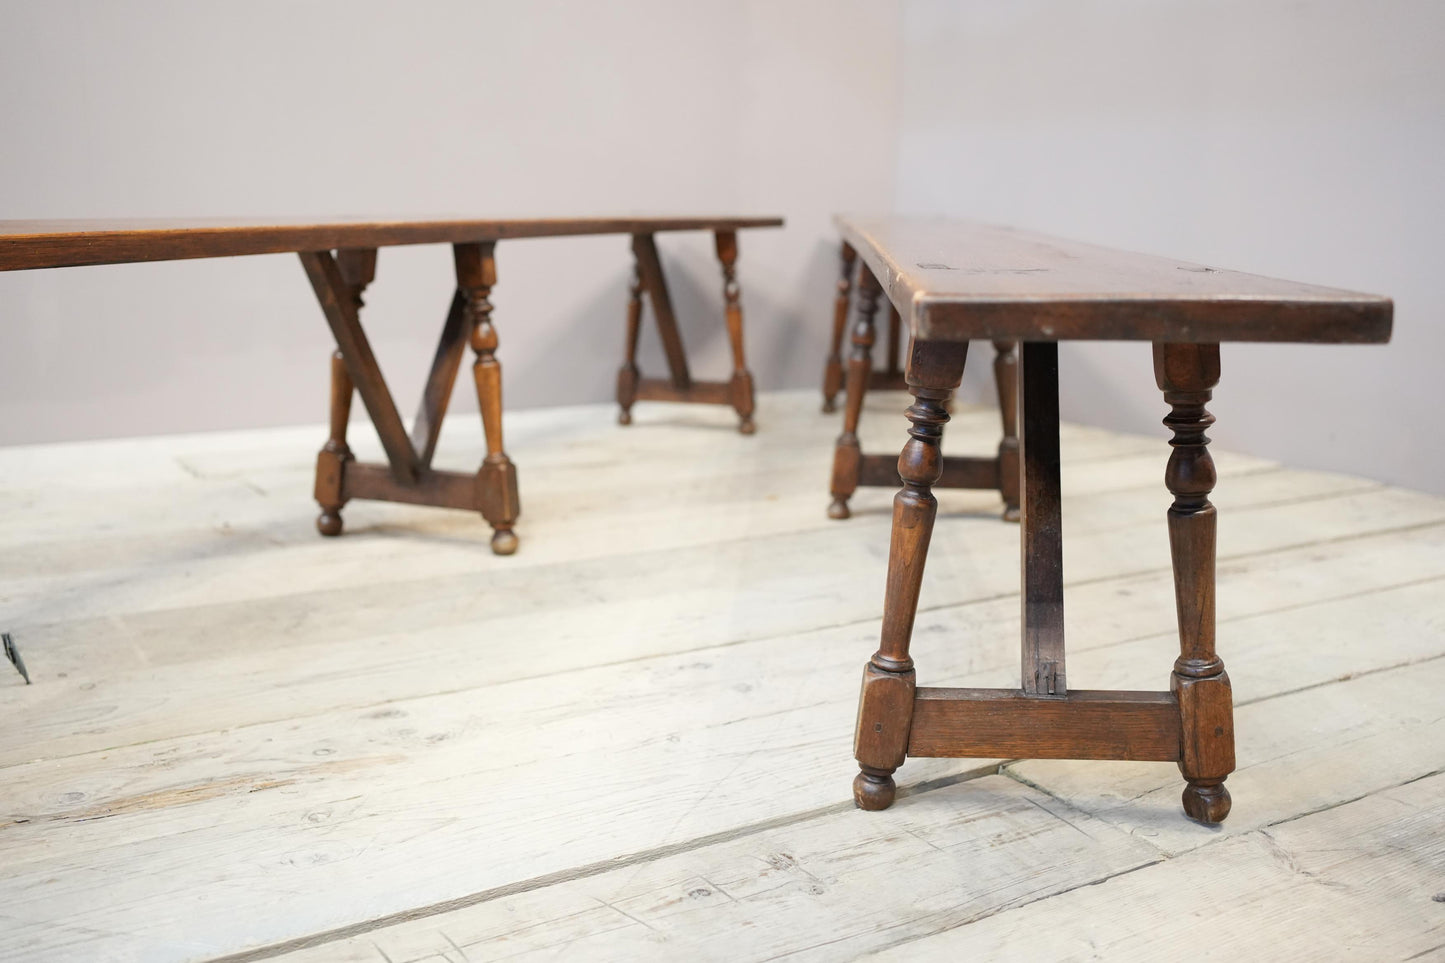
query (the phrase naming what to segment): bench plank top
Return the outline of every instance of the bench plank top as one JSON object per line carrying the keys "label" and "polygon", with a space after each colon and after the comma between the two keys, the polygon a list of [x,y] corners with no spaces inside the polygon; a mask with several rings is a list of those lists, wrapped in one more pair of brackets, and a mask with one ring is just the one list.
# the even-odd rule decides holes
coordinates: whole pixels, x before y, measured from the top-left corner
{"label": "bench plank top", "polygon": [[936,218],[840,215],[834,219],[844,240],[864,259],[917,338],[948,341],[979,339],[1054,341],[1071,339],[1132,340],[1206,343],[1228,341],[1351,343],[1383,343],[1390,338],[1393,306],[1389,298],[1271,278],[1110,249],[999,226]]}
{"label": "bench plank top", "polygon": [[615,217],[489,219],[426,218],[224,219],[0,220],[0,271],[72,266],[220,257],[433,243],[470,243],[519,238],[704,230],[721,231],[782,226],[781,217],[723,217],[623,216]]}

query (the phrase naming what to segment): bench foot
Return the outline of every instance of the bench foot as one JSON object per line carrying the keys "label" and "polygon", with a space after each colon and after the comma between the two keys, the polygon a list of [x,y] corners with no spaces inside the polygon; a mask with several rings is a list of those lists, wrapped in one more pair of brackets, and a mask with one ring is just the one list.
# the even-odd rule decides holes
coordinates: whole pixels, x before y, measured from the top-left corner
{"label": "bench foot", "polygon": [[1214,781],[1192,780],[1187,783],[1182,796],[1182,803],[1185,813],[1192,819],[1199,822],[1212,825],[1221,823],[1231,810],[1231,797],[1222,780]]}
{"label": "bench foot", "polygon": [[339,536],[343,530],[343,522],[339,511],[324,511],[317,517],[316,524],[319,534],[329,537]]}
{"label": "bench foot", "polygon": [[893,770],[880,770],[860,766],[860,771],[853,783],[853,795],[857,808],[867,811],[880,811],[889,808],[896,799],[896,784],[892,776]]}

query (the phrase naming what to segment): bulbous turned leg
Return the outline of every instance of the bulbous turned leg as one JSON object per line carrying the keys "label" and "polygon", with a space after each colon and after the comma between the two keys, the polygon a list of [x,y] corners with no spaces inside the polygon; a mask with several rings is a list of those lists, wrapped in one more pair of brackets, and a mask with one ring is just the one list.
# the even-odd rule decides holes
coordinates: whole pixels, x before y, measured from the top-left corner
{"label": "bulbous turned leg", "polygon": [[740,289],[736,275],[736,262],[738,255],[737,235],[735,231],[716,231],[715,245],[722,271],[726,322],[734,365],[729,387],[732,404],[739,418],[739,433],[749,436],[755,432],[754,414],[755,401],[752,377],[745,364],[743,318],[740,300]]}
{"label": "bulbous turned leg", "polygon": [[860,771],[853,784],[855,803],[864,810],[882,810],[892,804],[897,793],[892,775],[907,757],[917,683],[909,648],[937,505],[931,490],[943,474],[943,460],[940,447],[943,426],[949,419],[942,402],[961,380],[968,344],[935,344],[911,345],[907,378],[916,402],[908,408],[909,438],[900,455],[897,468],[904,487],[894,497],[892,530],[880,644],[864,668],[853,748]]}
{"label": "bulbous turned leg", "polygon": [[334,351],[331,363],[330,435],[317,458],[314,496],[322,509],[315,523],[319,534],[329,537],[339,536],[343,530],[341,510],[345,502],[342,493],[345,468],[353,458],[345,439],[353,391],[353,385],[345,366],[341,351]]}
{"label": "bulbous turned leg", "polygon": [[619,407],[618,423],[626,426],[632,423],[631,409],[636,399],[640,377],[640,373],[636,363],[636,355],[640,333],[642,304],[641,299],[642,285],[640,267],[634,264],[627,311],[626,351],[624,363],[618,373],[617,396]]}
{"label": "bulbous turned leg", "polygon": [[1224,666],[1215,649],[1215,596],[1216,510],[1208,498],[1217,479],[1205,432],[1215,420],[1205,407],[1219,378],[1218,344],[1155,344],[1154,349],[1155,378],[1172,410],[1163,422],[1173,433],[1171,454],[1165,473],[1166,485],[1175,497],[1167,516],[1175,585],[1180,648],[1170,683],[1180,709],[1181,743],[1179,767],[1187,783],[1181,800],[1187,816],[1213,825],[1227,817],[1231,799],[1223,783],[1235,767],[1231,685]]}
{"label": "bulbous turned leg", "polygon": [[852,335],[852,352],[848,368],[843,431],[837,439],[830,488],[832,500],[827,513],[831,519],[844,519],[850,517],[848,502],[858,485],[861,465],[861,451],[857,430],[872,368],[871,353],[875,338],[875,320],[882,288],[866,263],[860,270],[858,317]]}
{"label": "bulbous turned leg", "polygon": [[856,256],[856,250],[845,241],[840,249],[840,277],[836,286],[832,334],[830,350],[825,363],[822,412],[831,413],[836,410],[836,397],[843,386],[843,370],[841,354],[851,296]]}
{"label": "bulbous turned leg", "polygon": [[493,242],[454,245],[458,284],[463,293],[472,329],[470,342],[476,356],[473,369],[487,448],[487,452],[477,476],[477,499],[482,515],[495,530],[490,545],[496,555],[510,555],[517,550],[518,540],[512,528],[520,510],[515,467],[504,451],[502,433],[502,390],[500,365],[495,356],[499,340],[491,318],[493,307],[488,297],[496,279]]}

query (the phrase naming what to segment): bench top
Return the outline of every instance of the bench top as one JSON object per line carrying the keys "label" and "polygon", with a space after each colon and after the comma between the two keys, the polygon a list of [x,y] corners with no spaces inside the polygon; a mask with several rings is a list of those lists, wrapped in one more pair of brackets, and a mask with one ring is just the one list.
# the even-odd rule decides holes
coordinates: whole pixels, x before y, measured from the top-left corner
{"label": "bench top", "polygon": [[1390,338],[1393,306],[1389,298],[1294,282],[1109,249],[998,226],[954,220],[909,217],[840,215],[834,220],[842,236],[868,265],[917,338],[950,341],[978,339],[1053,341],[1072,339],[1165,341],[1205,343],[1233,341],[1348,343],[1383,343]]}
{"label": "bench top", "polygon": [[649,233],[698,230],[731,230],[782,226],[781,217],[725,217],[624,216],[614,217],[492,219],[421,218],[242,219],[0,220],[0,271],[72,266],[202,258],[433,243],[466,243],[516,238]]}

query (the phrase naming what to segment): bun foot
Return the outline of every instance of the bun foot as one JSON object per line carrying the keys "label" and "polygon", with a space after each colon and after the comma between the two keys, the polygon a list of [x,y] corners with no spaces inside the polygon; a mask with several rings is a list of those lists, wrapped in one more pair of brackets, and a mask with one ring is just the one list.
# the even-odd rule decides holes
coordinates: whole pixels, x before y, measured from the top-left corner
{"label": "bun foot", "polygon": [[519,544],[519,539],[510,529],[500,529],[495,531],[491,541],[491,547],[494,554],[504,556],[515,554]]}
{"label": "bun foot", "polygon": [[1209,783],[1190,781],[1183,792],[1182,801],[1185,813],[1192,819],[1208,825],[1214,825],[1223,821],[1231,810],[1231,796],[1221,780]]}
{"label": "bun foot", "polygon": [[343,529],[343,523],[339,511],[323,511],[316,520],[317,531],[323,536],[332,537],[340,535]]}
{"label": "bun foot", "polygon": [[888,808],[894,802],[896,794],[896,785],[890,773],[862,770],[855,778],[853,785],[854,800],[857,807],[866,811],[880,811]]}
{"label": "bun foot", "polygon": [[618,424],[626,426],[632,424],[632,417],[629,410],[621,410],[618,415]]}
{"label": "bun foot", "polygon": [[1002,514],[1002,520],[1006,522],[1011,522],[1018,523],[1021,519],[1021,512],[1019,506],[1015,505],[1006,506]]}
{"label": "bun foot", "polygon": [[741,434],[746,435],[751,435],[755,433],[756,427],[752,417],[748,416],[741,421],[738,429]]}
{"label": "bun foot", "polygon": [[828,517],[833,519],[840,520],[847,519],[852,515],[845,499],[835,499],[830,505],[827,511]]}

